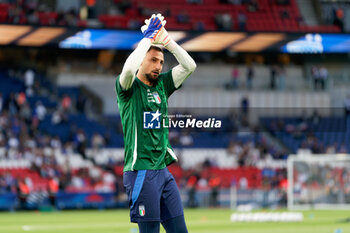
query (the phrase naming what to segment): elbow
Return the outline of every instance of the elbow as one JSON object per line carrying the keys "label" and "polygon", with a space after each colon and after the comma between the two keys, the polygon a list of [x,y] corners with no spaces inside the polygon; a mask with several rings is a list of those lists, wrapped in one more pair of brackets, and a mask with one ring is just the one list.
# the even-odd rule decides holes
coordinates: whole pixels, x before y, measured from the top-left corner
{"label": "elbow", "polygon": [[126,80],[133,76],[133,70],[129,68],[125,68],[127,69],[123,69],[121,75],[122,79],[126,79]]}
{"label": "elbow", "polygon": [[125,77],[129,77],[128,78],[133,76],[133,72],[134,74],[133,70],[129,69],[127,71],[126,69],[125,76]]}
{"label": "elbow", "polygon": [[188,69],[191,73],[194,72],[197,67],[197,66],[194,60],[192,60],[189,64]]}
{"label": "elbow", "polygon": [[133,80],[133,74],[132,70],[127,70],[124,72],[122,72],[121,76],[119,81],[121,86],[122,86],[122,88],[126,90],[130,88],[132,84]]}

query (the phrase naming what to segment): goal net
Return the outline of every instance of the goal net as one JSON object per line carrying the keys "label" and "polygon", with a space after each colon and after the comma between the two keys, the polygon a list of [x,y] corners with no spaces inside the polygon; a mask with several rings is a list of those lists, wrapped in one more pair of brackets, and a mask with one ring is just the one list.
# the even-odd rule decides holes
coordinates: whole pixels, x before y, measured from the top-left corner
{"label": "goal net", "polygon": [[288,209],[350,209],[350,155],[340,154],[335,154],[331,155],[291,155],[288,159]]}

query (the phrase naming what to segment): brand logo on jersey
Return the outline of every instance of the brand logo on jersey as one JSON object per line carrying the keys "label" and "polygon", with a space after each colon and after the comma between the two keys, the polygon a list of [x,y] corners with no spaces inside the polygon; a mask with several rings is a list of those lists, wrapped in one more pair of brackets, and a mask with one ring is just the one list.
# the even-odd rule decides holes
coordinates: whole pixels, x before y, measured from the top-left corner
{"label": "brand logo on jersey", "polygon": [[144,216],[145,214],[145,206],[144,205],[140,205],[139,208],[139,212],[140,216]]}
{"label": "brand logo on jersey", "polygon": [[144,129],[159,129],[161,126],[161,122],[160,118],[161,114],[158,109],[156,112],[144,112],[143,119]]}

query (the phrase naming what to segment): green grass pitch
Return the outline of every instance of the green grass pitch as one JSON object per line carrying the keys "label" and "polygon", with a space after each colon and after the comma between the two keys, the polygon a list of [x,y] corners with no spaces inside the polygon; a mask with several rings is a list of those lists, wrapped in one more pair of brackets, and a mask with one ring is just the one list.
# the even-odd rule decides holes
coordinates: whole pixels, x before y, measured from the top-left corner
{"label": "green grass pitch", "polygon": [[[129,214],[128,210],[106,210],[104,211],[92,210],[86,211],[65,211],[43,212],[36,211],[30,212],[16,212],[12,213],[6,212],[0,212],[0,233],[21,233],[25,232],[52,233],[138,233],[137,225],[129,223]],[[236,223],[230,222],[230,217],[233,211],[226,209],[186,209],[185,214],[188,227],[190,233],[288,233],[350,233],[350,222],[346,222],[345,219],[350,218],[350,210],[339,211],[303,211],[304,221],[297,223]],[[161,227],[161,232],[166,232]]]}

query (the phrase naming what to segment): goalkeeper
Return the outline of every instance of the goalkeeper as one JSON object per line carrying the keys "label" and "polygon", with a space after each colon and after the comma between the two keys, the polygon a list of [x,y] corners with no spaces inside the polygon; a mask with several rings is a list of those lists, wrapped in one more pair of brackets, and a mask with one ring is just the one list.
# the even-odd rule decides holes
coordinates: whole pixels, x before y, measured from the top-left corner
{"label": "goalkeeper", "polygon": [[[159,233],[161,222],[167,233],[187,233],[181,198],[175,180],[166,167],[177,159],[168,141],[168,129],[161,126],[161,118],[167,115],[167,103],[170,96],[196,68],[195,62],[184,49],[171,39],[164,27],[166,22],[161,15],[157,14],[152,16],[141,29],[144,37],[127,59],[121,73],[117,78],[115,87],[117,92],[118,106],[123,127],[125,147],[124,162],[124,174],[123,181],[129,200],[131,222],[138,223],[139,233]],[[164,62],[163,50],[157,45],[162,45],[175,56],[179,64],[166,73],[161,73]]]}

